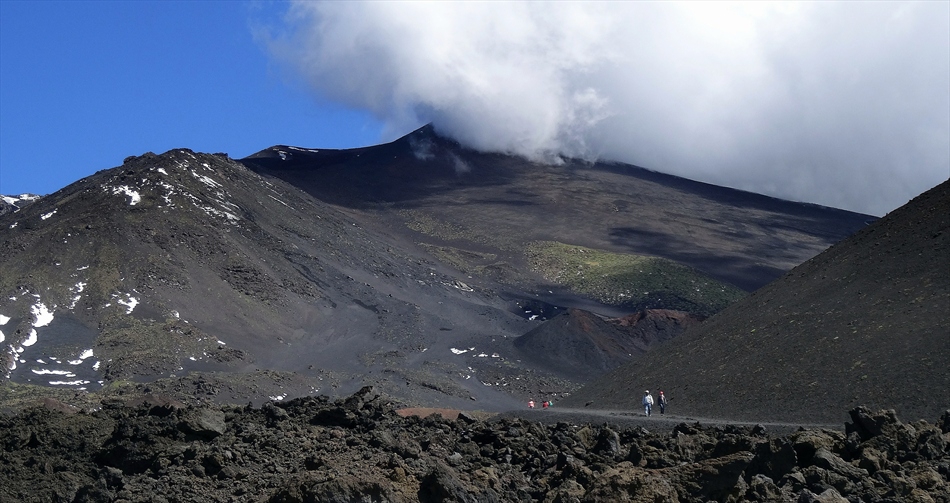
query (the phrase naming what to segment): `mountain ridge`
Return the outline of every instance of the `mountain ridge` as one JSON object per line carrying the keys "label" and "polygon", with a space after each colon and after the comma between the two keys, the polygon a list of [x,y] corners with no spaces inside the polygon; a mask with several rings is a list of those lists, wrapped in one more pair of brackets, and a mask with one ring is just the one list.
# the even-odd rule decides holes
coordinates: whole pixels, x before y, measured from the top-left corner
{"label": "mountain ridge", "polygon": [[[446,140],[415,133],[389,144],[342,151],[273,147],[243,160],[182,149],[127,158],[122,166],[98,172],[0,219],[0,313],[5,341],[0,355],[7,370],[2,392],[19,400],[51,387],[66,401],[74,391],[98,391],[104,395],[163,391],[184,400],[255,401],[325,393],[338,396],[371,384],[409,404],[458,407],[474,402],[484,409],[503,410],[543,391],[563,396],[588,379],[590,371],[559,375],[555,365],[521,359],[513,341],[570,307],[612,319],[643,309],[664,309],[669,298],[620,286],[646,251],[671,262],[717,250],[705,269],[729,277],[728,265],[737,264],[757,278],[832,241],[832,236],[863,225],[867,216],[790,204],[788,208],[804,208],[804,214],[702,197],[702,190],[684,191],[586,165],[540,166],[516,158],[464,150]],[[691,266],[676,270],[663,263],[646,273],[718,295],[732,287]],[[610,295],[595,298],[562,277],[606,278]],[[570,246],[545,248],[539,256],[525,252],[545,239],[571,241]],[[761,266],[752,250],[773,249],[771,261]],[[606,269],[603,257],[623,257],[617,269]],[[669,195],[684,206],[655,206]],[[698,235],[697,251],[679,249]],[[576,354],[571,365],[592,361],[587,354]],[[713,297],[699,296],[699,305],[712,306]],[[606,330],[597,337],[619,337],[618,331]]]}

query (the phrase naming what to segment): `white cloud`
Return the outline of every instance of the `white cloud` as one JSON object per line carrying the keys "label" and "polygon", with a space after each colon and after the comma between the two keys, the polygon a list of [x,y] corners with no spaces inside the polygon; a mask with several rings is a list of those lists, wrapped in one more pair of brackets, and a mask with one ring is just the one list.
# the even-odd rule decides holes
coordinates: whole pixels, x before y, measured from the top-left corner
{"label": "white cloud", "polygon": [[557,155],[614,159],[680,175],[794,199],[882,214],[950,176],[950,6],[947,2],[679,3],[501,3],[298,2],[292,6],[284,32],[269,39],[273,52],[301,73],[322,97],[371,111],[386,123],[390,139],[431,121],[439,131],[477,149],[515,153],[537,160],[555,160]]}

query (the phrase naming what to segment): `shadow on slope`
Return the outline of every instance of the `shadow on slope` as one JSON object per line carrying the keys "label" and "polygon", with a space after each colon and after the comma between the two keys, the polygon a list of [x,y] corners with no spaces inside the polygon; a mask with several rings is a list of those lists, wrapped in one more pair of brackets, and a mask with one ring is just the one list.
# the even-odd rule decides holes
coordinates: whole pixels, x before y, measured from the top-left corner
{"label": "shadow on slope", "polygon": [[577,309],[570,309],[514,340],[514,346],[520,351],[522,359],[542,366],[558,374],[584,380],[594,378],[625,363],[636,355],[641,355],[657,344],[680,335],[689,327],[699,325],[703,318],[681,312],[665,310],[645,310],[620,318],[606,319],[589,312]]}

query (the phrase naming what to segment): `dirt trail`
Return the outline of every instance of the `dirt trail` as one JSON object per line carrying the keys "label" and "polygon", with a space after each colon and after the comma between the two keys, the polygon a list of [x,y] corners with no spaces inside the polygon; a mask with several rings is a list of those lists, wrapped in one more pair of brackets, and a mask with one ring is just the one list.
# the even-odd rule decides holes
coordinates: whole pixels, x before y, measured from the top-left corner
{"label": "dirt trail", "polygon": [[730,425],[752,427],[760,424],[771,435],[781,435],[794,432],[802,428],[844,431],[843,424],[811,424],[778,422],[729,420],[720,418],[705,418],[672,414],[660,414],[656,411],[649,417],[645,417],[641,411],[565,408],[555,407],[550,408],[514,410],[499,414],[499,417],[518,417],[546,423],[568,422],[576,424],[608,422],[627,427],[641,426],[648,429],[667,429],[684,422],[690,424],[699,423],[705,426],[723,426]]}

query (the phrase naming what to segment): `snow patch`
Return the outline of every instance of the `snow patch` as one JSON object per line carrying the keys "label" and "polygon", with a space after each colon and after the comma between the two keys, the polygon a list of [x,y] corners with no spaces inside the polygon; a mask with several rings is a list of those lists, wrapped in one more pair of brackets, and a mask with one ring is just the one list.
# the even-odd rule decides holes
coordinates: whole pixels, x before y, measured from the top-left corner
{"label": "snow patch", "polygon": [[56,385],[75,386],[80,386],[90,384],[91,381],[85,380],[76,380],[72,381],[49,381],[49,385],[58,386]]}
{"label": "snow patch", "polygon": [[268,195],[270,198],[285,206],[289,208],[290,206],[286,203],[275,197],[270,195]]}
{"label": "snow patch", "polygon": [[4,325],[9,322],[9,320],[12,318],[2,315],[0,315],[0,325]]}
{"label": "snow patch", "polygon": [[78,282],[71,290],[75,295],[72,300],[71,304],[69,305],[69,309],[74,309],[79,300],[81,299],[81,295],[79,295],[84,289],[87,283],[83,282]]}
{"label": "snow patch", "polygon": [[39,369],[31,369],[32,373],[40,375],[60,375],[66,377],[75,377],[75,374],[69,371],[61,370]]}
{"label": "snow patch", "polygon": [[31,311],[35,318],[33,325],[35,327],[41,327],[49,325],[53,321],[54,317],[53,313],[42,302],[38,302],[31,307]]}
{"label": "snow patch", "polygon": [[78,359],[67,361],[71,365],[77,365],[81,364],[85,360],[93,356],[93,349],[87,349],[81,353],[77,358]]}
{"label": "snow patch", "polygon": [[116,300],[116,303],[126,306],[127,308],[126,314],[131,314],[139,302],[139,300],[129,294],[126,294],[128,300]]}
{"label": "snow patch", "polygon": [[12,229],[16,227],[17,227],[17,226],[19,222],[14,222],[14,223],[10,225],[10,229]]}
{"label": "snow patch", "polygon": [[[200,181],[212,188],[221,188],[222,186],[221,184],[207,176],[198,174],[192,171],[192,175],[196,177]],[[208,168],[207,164],[204,165]]]}
{"label": "snow patch", "polygon": [[[30,333],[28,337],[22,344],[23,347],[28,347],[34,345],[38,340],[38,334],[35,329],[31,329]],[[22,349],[19,351],[22,352]]]}
{"label": "snow patch", "polygon": [[139,193],[128,186],[125,185],[113,188],[112,193],[117,195],[123,193],[130,197],[130,205],[135,205],[141,201],[141,197]]}
{"label": "snow patch", "polygon": [[168,174],[164,168],[159,167],[158,169],[157,167],[157,172],[159,172],[159,173],[167,176]]}
{"label": "snow patch", "polygon": [[58,209],[54,209],[53,211],[42,215],[41,216],[40,218],[43,220],[46,220],[53,216],[56,212],[57,214]]}
{"label": "snow patch", "polygon": [[284,393],[284,394],[272,396],[269,396],[270,399],[274,401],[281,401],[288,396],[287,393]]}
{"label": "snow patch", "polygon": [[1,330],[0,332],[0,342],[4,342],[5,341],[5,337]]}

